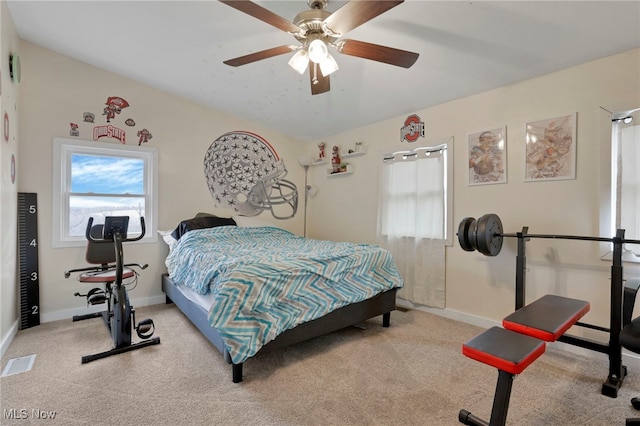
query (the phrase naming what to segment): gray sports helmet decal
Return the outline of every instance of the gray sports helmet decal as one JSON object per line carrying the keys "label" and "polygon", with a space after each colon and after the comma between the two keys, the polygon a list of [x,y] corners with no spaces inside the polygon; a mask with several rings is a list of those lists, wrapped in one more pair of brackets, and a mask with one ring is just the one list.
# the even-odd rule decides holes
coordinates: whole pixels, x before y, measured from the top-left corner
{"label": "gray sports helmet decal", "polygon": [[298,193],[295,184],[283,178],[287,175],[286,167],[272,146],[263,138],[253,133],[242,131],[234,131],[222,135],[211,144],[204,158],[204,171],[208,187],[216,205],[223,208],[229,208],[241,215],[248,216],[258,215],[264,210],[269,210],[276,219],[287,219],[293,217],[297,211]]}

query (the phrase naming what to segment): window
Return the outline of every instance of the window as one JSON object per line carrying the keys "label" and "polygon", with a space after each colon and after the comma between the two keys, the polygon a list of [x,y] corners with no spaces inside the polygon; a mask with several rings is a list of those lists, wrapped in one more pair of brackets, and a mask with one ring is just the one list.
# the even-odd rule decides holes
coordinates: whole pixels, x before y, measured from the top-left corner
{"label": "window", "polygon": [[[603,236],[614,236],[617,229],[625,229],[625,234],[624,238],[630,240],[640,240],[640,216],[637,212],[640,208],[640,170],[637,166],[640,162],[640,108],[634,108],[600,108],[600,119],[601,137],[603,141],[601,151],[603,177],[602,181],[601,216],[600,228]],[[624,244],[622,261],[640,262],[640,244]],[[601,255],[604,260],[612,260],[611,244],[603,244]]]}
{"label": "window", "polygon": [[404,285],[398,294],[400,298],[411,302],[433,307],[445,308],[445,245],[452,243],[451,208],[452,156],[448,154],[451,140],[442,144],[385,155],[382,170],[379,205],[377,243],[388,250],[392,254],[398,270],[404,281]]}
{"label": "window", "polygon": [[[640,111],[614,115],[612,122],[612,179],[615,183],[615,192],[612,187],[612,203],[613,210],[612,215],[615,219],[611,224],[617,229],[625,229],[625,239],[640,240],[640,191],[640,169],[638,165],[640,161]],[[624,248],[640,256],[640,245],[628,244]]]}
{"label": "window", "polygon": [[129,235],[136,236],[141,232],[140,217],[145,219],[146,234],[142,241],[156,241],[157,217],[157,150],[153,148],[140,147],[54,138],[53,172],[54,176],[53,182],[52,243],[53,247],[86,246],[85,232],[89,217],[93,217],[95,224],[104,223],[105,216],[130,216]]}
{"label": "window", "polygon": [[427,147],[386,155],[382,173],[379,221],[379,233],[384,236],[430,238],[447,240],[447,244],[451,244],[452,235],[451,222],[451,195],[448,190],[451,186],[451,166],[446,143],[440,145]]}

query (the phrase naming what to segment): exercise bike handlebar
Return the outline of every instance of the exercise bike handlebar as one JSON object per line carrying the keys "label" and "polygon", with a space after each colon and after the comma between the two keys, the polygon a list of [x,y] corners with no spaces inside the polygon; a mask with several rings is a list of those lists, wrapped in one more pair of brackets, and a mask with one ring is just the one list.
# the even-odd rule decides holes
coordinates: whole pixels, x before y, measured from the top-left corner
{"label": "exercise bike handlebar", "polygon": [[[140,217],[141,229],[141,234],[134,238],[129,238],[123,239],[119,233],[115,234],[113,239],[97,239],[91,236],[91,230],[93,223],[93,217],[89,217],[85,235],[87,240],[96,243],[114,243],[114,247],[116,252],[116,270],[120,270],[120,272],[117,271],[117,279],[121,280],[123,268],[128,267],[136,267],[142,270],[147,268],[149,264],[143,264],[133,263],[123,264],[122,259],[123,259],[122,242],[127,242],[138,241],[144,237],[146,230],[144,219],[144,217]],[[69,278],[72,273],[104,270],[104,268],[94,266],[68,270],[64,273],[65,278]]]}
{"label": "exercise bike handlebar", "polygon": [[[87,240],[96,243],[100,243],[113,242],[112,240],[98,239],[94,238],[91,234],[91,230],[93,223],[93,217],[90,217],[88,220],[87,226],[85,234]],[[141,231],[140,235],[134,238],[121,238],[121,242],[131,242],[141,240],[144,236],[146,232],[144,217],[140,217]]]}

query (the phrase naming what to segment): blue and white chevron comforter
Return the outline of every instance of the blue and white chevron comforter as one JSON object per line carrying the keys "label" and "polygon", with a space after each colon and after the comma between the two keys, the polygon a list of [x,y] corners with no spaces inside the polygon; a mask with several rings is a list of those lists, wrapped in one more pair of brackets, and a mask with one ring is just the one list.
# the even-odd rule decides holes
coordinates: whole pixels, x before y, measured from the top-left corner
{"label": "blue and white chevron comforter", "polygon": [[212,293],[215,298],[208,315],[209,323],[219,331],[234,363],[241,363],[257,353],[260,348],[283,332],[300,324],[320,317],[343,306],[365,300],[389,289],[402,286],[402,280],[388,251],[374,245],[344,243],[307,239],[274,227],[247,228],[232,226],[223,226],[214,228],[194,230],[187,233],[177,242],[166,260],[168,271],[173,281],[202,294]]}

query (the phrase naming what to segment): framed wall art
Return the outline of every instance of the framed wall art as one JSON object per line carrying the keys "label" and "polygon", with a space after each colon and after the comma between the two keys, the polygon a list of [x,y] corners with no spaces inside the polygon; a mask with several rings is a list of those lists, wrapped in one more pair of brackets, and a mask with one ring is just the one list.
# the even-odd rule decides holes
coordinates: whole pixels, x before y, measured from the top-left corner
{"label": "framed wall art", "polygon": [[505,183],[507,182],[506,135],[506,127],[494,128],[496,129],[487,130],[476,133],[468,134],[468,162],[469,170],[468,185],[475,185]]}
{"label": "framed wall art", "polygon": [[525,134],[525,181],[558,180],[575,179],[576,173],[576,123],[577,113],[526,123]]}

